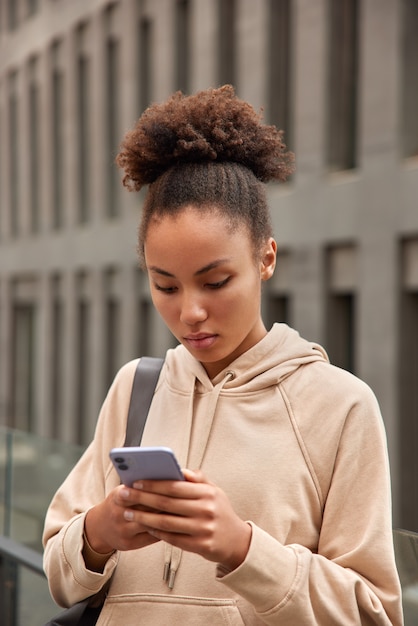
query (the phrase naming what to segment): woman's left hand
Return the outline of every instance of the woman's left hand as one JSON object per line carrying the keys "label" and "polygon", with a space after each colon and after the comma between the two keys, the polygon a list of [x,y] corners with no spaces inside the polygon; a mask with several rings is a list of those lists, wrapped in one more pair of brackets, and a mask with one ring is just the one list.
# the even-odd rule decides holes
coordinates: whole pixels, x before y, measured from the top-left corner
{"label": "woman's left hand", "polygon": [[238,517],[225,493],[218,487],[206,479],[200,471],[183,470],[186,481],[140,481],[134,484],[134,488],[139,490],[141,494],[140,498],[142,506],[153,510],[136,510],[128,509],[125,513],[126,521],[146,528],[151,535],[181,549],[199,554],[208,560],[219,563],[231,571],[243,562],[248,551],[251,539],[251,526]]}

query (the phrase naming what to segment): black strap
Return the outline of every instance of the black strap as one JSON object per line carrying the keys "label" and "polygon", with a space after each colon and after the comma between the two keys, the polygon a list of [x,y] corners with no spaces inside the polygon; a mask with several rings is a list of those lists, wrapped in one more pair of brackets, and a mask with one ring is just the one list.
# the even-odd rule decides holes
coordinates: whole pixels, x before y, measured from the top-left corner
{"label": "black strap", "polygon": [[140,444],[148,413],[154,392],[164,360],[163,358],[149,357],[142,357],[138,363],[134,378],[127,421],[126,434],[124,446],[135,446]]}
{"label": "black strap", "polygon": [[[124,446],[131,446],[140,444],[148,413],[154,392],[164,360],[160,358],[148,357],[142,357],[139,362],[135,373],[132,390],[127,422],[126,435]],[[44,625],[47,626],[60,626],[76,624],[83,624],[90,625],[96,624],[102,607],[94,608],[89,607],[89,602],[92,598],[87,598],[65,610]]]}

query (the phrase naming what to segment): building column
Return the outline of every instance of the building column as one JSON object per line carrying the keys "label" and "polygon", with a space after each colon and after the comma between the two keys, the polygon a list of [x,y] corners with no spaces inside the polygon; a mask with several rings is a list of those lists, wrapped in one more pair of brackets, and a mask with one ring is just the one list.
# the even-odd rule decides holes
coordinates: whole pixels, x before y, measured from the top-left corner
{"label": "building column", "polygon": [[268,7],[266,2],[253,2],[253,0],[242,0],[237,15],[237,29],[236,78],[240,96],[250,102],[258,110],[266,105],[267,91],[265,87],[265,73],[259,70],[266,67],[268,62],[266,41],[264,37],[254,36],[254,33],[268,33],[267,23],[268,17]]}

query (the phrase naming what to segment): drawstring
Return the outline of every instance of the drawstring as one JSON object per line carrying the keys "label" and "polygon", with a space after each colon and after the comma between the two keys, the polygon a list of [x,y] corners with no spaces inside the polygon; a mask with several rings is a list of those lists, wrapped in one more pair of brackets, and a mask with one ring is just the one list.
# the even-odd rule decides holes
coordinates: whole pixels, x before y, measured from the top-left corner
{"label": "drawstring", "polygon": [[[207,448],[211,433],[218,400],[221,391],[224,385],[235,377],[234,371],[227,371],[224,377],[214,388],[211,394],[208,410],[208,418],[205,429],[202,435],[202,439],[203,445],[194,467],[200,468]],[[170,590],[174,588],[175,579],[180,563],[182,555],[182,550],[165,543],[165,554],[163,575],[163,579],[167,584]],[[188,446],[187,461],[189,461],[190,446]]]}
{"label": "drawstring", "polygon": [[[227,371],[223,379],[214,387],[210,397],[210,402],[208,408],[208,418],[205,424],[205,428],[201,436],[201,440],[203,443],[199,456],[193,462],[193,467],[200,469],[209,441],[213,425],[218,399],[224,385],[235,377],[235,373],[232,371]],[[189,458],[190,447],[189,449],[187,459],[187,467],[190,463],[190,456]]]}
{"label": "drawstring", "polygon": [[168,584],[169,589],[173,589],[176,575],[177,571],[179,567],[182,555],[182,550],[178,548],[174,547],[169,544],[165,544],[165,562],[164,567],[163,580]]}

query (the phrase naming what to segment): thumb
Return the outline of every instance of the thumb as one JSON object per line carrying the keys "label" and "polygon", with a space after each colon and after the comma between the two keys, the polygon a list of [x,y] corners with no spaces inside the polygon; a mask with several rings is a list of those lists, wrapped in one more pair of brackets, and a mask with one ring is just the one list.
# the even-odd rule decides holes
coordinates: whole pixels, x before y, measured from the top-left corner
{"label": "thumb", "polygon": [[186,480],[186,481],[190,482],[199,483],[207,483],[209,482],[205,477],[203,473],[199,470],[182,469],[182,472]]}

